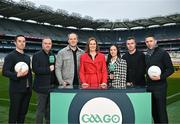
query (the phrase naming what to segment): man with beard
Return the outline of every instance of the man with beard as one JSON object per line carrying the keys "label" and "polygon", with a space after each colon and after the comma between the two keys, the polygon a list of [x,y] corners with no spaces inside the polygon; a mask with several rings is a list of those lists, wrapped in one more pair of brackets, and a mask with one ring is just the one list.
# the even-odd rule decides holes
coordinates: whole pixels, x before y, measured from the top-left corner
{"label": "man with beard", "polygon": [[49,37],[42,39],[42,50],[41,50],[37,52],[33,55],[32,63],[32,67],[35,74],[33,88],[37,94],[38,105],[37,106],[36,118],[35,122],[38,124],[43,123],[43,119],[45,116],[46,123],[49,123],[50,119],[50,102],[49,95],[50,89],[54,88],[55,84],[56,84],[55,67],[55,56],[51,50],[52,46],[52,41]]}

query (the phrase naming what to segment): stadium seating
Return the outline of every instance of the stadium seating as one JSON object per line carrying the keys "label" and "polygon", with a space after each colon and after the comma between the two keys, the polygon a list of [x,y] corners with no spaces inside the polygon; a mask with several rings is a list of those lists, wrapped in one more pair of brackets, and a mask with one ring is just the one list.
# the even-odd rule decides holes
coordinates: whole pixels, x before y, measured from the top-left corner
{"label": "stadium seating", "polygon": [[146,46],[144,42],[144,39],[147,34],[152,34],[161,42],[157,43],[164,49],[171,52],[172,51],[180,51],[180,44],[179,40],[180,36],[180,25],[168,26],[152,28],[145,29],[127,30],[110,30],[106,31],[98,30],[81,30],[75,29],[63,28],[47,25],[42,24],[30,23],[22,21],[13,20],[2,18],[0,18],[0,36],[3,38],[0,38],[0,52],[2,53],[6,53],[12,51],[15,47],[13,42],[14,36],[18,35],[16,34],[21,34],[25,35],[28,39],[25,39],[28,41],[26,47],[26,51],[31,55],[35,52],[41,49],[41,44],[40,42],[43,37],[51,37],[53,40],[53,51],[56,53],[67,45],[67,37],[69,33],[73,32],[78,34],[79,38],[79,47],[83,49],[85,49],[86,41],[87,43],[88,38],[93,36],[94,37],[99,41],[101,51],[108,54],[108,50],[111,44],[115,43],[119,44],[121,51],[122,55],[126,50],[125,43],[126,39],[130,36],[134,36],[138,42],[137,46],[140,50],[145,52],[146,50]]}
{"label": "stadium seating", "polygon": [[114,43],[126,41],[127,37],[132,36],[136,37],[137,41],[143,41],[145,36],[148,34],[154,34],[155,36],[158,40],[167,39],[171,39],[180,38],[180,25],[172,26],[161,27],[155,28],[143,29],[135,30],[115,31],[103,31],[93,30],[91,31],[71,29],[54,27],[55,26],[48,26],[41,24],[28,23],[26,22],[12,20],[0,18],[0,32],[1,34],[12,35],[23,34],[30,37],[36,37],[41,38],[47,36],[53,37],[52,38],[53,40],[60,41],[65,41],[67,40],[67,36],[70,32],[74,32],[78,34],[80,42],[86,42],[88,38],[92,36],[97,38],[101,43]]}

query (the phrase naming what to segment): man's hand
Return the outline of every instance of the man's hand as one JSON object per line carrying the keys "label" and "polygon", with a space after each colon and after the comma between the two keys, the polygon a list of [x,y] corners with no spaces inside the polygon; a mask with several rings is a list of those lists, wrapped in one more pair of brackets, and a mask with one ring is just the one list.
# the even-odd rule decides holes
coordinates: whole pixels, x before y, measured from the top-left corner
{"label": "man's hand", "polygon": [[151,80],[155,80],[154,81],[160,80],[160,76],[152,76],[151,78],[150,76]]}
{"label": "man's hand", "polygon": [[70,85],[68,82],[64,82],[63,85],[63,87],[66,87]]}
{"label": "man's hand", "polygon": [[129,86],[133,86],[133,83],[131,82],[127,82],[127,84],[125,85]]}
{"label": "man's hand", "polygon": [[22,71],[22,69],[20,69],[18,73],[17,71],[17,77],[22,77],[27,75],[28,74],[28,70],[26,71]]}

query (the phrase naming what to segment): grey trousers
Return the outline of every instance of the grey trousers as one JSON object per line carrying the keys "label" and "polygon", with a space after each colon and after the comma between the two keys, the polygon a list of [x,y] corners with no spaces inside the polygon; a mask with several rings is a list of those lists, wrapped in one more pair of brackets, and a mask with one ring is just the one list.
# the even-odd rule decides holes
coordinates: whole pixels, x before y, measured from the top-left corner
{"label": "grey trousers", "polygon": [[50,122],[50,101],[49,96],[50,95],[46,94],[37,93],[37,103],[38,101],[36,115],[36,121],[35,119],[36,124],[43,124],[43,120],[45,117],[46,123],[47,124],[51,123]]}

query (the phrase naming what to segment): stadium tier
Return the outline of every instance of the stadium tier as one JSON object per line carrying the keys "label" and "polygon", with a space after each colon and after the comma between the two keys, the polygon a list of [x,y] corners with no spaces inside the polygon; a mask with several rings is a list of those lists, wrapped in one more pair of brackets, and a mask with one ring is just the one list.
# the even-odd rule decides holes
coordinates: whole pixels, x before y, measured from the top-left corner
{"label": "stadium tier", "polygon": [[[154,17],[147,19],[140,19],[131,21],[127,20],[122,22],[120,21],[112,22],[108,20],[104,19],[98,20],[93,20],[93,18],[84,18],[75,14],[69,14],[64,10],[59,9],[55,11],[50,9],[47,7],[36,7],[31,3],[27,2],[20,2],[18,3],[11,0],[0,0],[0,52],[8,52],[15,48],[14,47],[13,40],[15,35],[21,34],[25,35],[28,42],[26,49],[28,52],[33,53],[41,48],[41,41],[43,37],[51,37],[53,41],[53,50],[56,52],[67,45],[67,35],[72,32],[77,33],[79,37],[79,44],[80,48],[84,49],[86,44],[87,39],[90,37],[95,37],[99,41],[100,47],[102,52],[107,53],[109,46],[114,43],[118,44],[121,48],[121,52],[126,52],[125,43],[126,39],[130,36],[134,36],[138,42],[137,46],[140,50],[145,51],[146,47],[144,43],[144,39],[147,34],[153,34],[159,42],[158,42],[161,47],[169,51],[180,51],[180,14],[169,15],[169,16]],[[66,28],[70,26],[77,28],[75,29]],[[82,28],[89,28],[89,30],[85,30]],[[107,30],[98,30],[100,29],[109,29]],[[140,29],[137,27],[141,27]]]}
{"label": "stadium tier", "polygon": [[25,22],[6,19],[1,18],[0,21],[0,34],[3,35],[3,34],[8,36],[9,35],[11,36],[19,34],[23,34],[28,37],[32,37],[41,39],[42,38],[46,36],[50,36],[53,40],[60,41],[66,41],[68,33],[73,32],[78,33],[80,42],[86,42],[88,38],[88,37],[93,36],[97,38],[101,43],[124,42],[127,38],[127,37],[132,36],[136,37],[137,42],[138,41],[144,41],[145,36],[148,34],[153,34],[158,40],[169,39],[175,39],[180,38],[180,25],[162,27],[154,28],[141,29],[133,30],[125,30],[121,31],[113,30],[108,31],[90,30],[80,30],[74,29],[62,28],[51,26],[44,25],[40,24],[36,24]]}
{"label": "stadium tier", "polygon": [[136,39],[138,43],[138,48],[142,50],[143,51],[145,51],[146,47],[144,43],[144,39],[147,34],[154,34],[155,36],[158,40],[160,45],[164,48],[169,51],[179,51],[180,49],[180,44],[179,40],[180,36],[180,25],[162,27],[145,29],[129,30],[120,31],[114,30],[107,31],[91,30],[82,30],[63,28],[39,24],[35,24],[26,22],[0,18],[0,36],[1,52],[9,51],[13,49],[14,47],[13,41],[14,37],[18,34],[22,34],[26,36],[28,42],[26,50],[31,51],[29,52],[34,52],[40,49],[41,48],[41,44],[40,43],[42,38],[48,36],[52,38],[54,42],[54,45],[53,50],[56,52],[60,49],[66,46],[67,42],[67,35],[72,32],[74,32],[78,34],[79,38],[79,43],[80,47],[84,49],[87,39],[92,36],[97,38],[100,43],[101,49],[102,51],[106,53],[108,48],[112,43],[116,43],[119,44],[123,53],[125,50],[125,43],[126,39],[130,36],[134,36]]}

